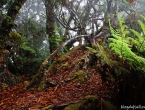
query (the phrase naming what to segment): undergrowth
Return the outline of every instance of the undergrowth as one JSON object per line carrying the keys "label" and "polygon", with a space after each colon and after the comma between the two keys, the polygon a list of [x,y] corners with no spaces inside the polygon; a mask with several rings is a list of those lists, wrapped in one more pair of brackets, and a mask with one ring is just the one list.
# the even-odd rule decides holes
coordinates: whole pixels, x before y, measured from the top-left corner
{"label": "undergrowth", "polygon": [[106,46],[105,42],[100,43],[102,44],[97,43],[91,47],[87,47],[89,50],[97,56],[97,69],[100,73],[103,81],[112,81],[117,85],[115,86],[118,90],[115,94],[114,103],[119,106],[124,104],[129,105],[145,104],[145,97],[144,93],[145,91],[144,87],[145,83],[145,74],[144,76],[145,70],[145,24],[142,22],[145,21],[145,16],[141,16],[142,20],[138,20],[139,28],[141,28],[142,32],[139,32],[134,29],[130,29],[125,23],[123,19],[118,16],[118,23],[116,24],[119,24],[118,28],[116,29],[113,28],[110,23],[109,23],[111,35],[113,35],[108,39],[108,43]]}
{"label": "undergrowth", "polygon": [[[138,20],[138,24],[139,24],[142,30],[143,34],[142,36],[142,34],[138,32],[133,29],[129,29],[127,25],[124,24],[124,20],[122,18],[118,17],[119,23],[119,29],[114,30],[110,24],[110,30],[113,37],[114,38],[109,38],[110,43],[109,46],[109,47],[113,53],[114,53],[121,59],[122,63],[127,61],[127,62],[132,69],[144,71],[145,73],[145,59],[143,55],[140,53],[144,53],[145,52],[144,48],[145,44],[144,39],[145,41],[145,36],[143,36],[145,33],[145,26],[141,20]],[[145,20],[145,18],[144,16],[140,16],[144,19],[142,20]]]}
{"label": "undergrowth", "polygon": [[[112,37],[108,38],[109,43],[107,48],[102,42],[102,45],[96,43],[96,45],[92,47],[86,47],[93,53],[95,53],[98,58],[100,63],[103,65],[107,65],[114,69],[116,72],[116,74],[124,73],[128,73],[130,70],[139,71],[145,72],[145,60],[144,56],[145,50],[145,24],[140,20],[138,20],[138,23],[141,29],[142,29],[142,33],[140,33],[133,29],[130,29],[127,25],[126,26],[124,21],[118,14],[118,21],[119,27],[118,29],[114,29],[109,22],[110,30]],[[141,15],[142,20],[144,20],[145,22],[145,17]]]}

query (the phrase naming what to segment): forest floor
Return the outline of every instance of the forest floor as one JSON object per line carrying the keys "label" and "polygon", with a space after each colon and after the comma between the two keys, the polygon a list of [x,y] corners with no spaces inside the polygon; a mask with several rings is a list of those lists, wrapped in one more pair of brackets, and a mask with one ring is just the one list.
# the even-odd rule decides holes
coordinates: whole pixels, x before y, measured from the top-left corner
{"label": "forest floor", "polygon": [[[28,90],[24,91],[23,89],[23,85],[20,84],[20,85],[13,86],[2,91],[0,91],[0,96],[1,96],[0,100],[1,100],[0,106],[1,110],[17,110],[29,108],[43,108],[49,105],[57,105],[69,103],[83,99],[86,95],[96,95],[102,97],[106,99],[110,99],[112,97],[113,93],[114,85],[107,82],[102,82],[100,74],[96,73],[93,72],[96,72],[92,70],[91,73],[93,73],[87,83],[80,84],[75,81],[67,82],[68,83],[61,82],[60,85],[59,85],[55,87],[50,87],[45,90],[41,91],[35,90]],[[61,78],[63,74],[59,74],[58,76],[55,76],[55,79],[61,79]],[[54,77],[51,78],[54,80]]]}
{"label": "forest floor", "polygon": [[[76,67],[76,62],[84,56],[87,51],[85,51],[81,49],[77,49],[69,54],[65,55],[65,59],[64,56],[57,56],[56,61],[58,62],[52,63],[56,65],[54,67],[54,65],[47,69],[49,70],[45,78],[51,82],[57,84],[53,87],[48,87],[43,90],[40,91],[33,88],[28,90],[24,90],[24,84],[23,86],[24,81],[29,81],[27,77],[22,77],[20,82],[18,85],[12,86],[10,87],[4,84],[3,88],[0,92],[0,109],[3,110],[25,110],[29,109],[29,110],[33,109],[37,109],[39,110],[46,107],[53,108],[59,106],[67,105],[71,103],[75,103],[82,100],[85,96],[89,95],[93,95],[97,96],[106,100],[112,101],[115,96],[117,90],[116,85],[117,87],[117,83],[115,83],[108,81],[102,81],[102,77],[101,75],[95,66],[88,66],[87,69],[87,76],[88,76],[87,80],[84,80],[81,75],[81,79],[84,81],[73,79],[70,79],[70,77],[69,77],[77,66]],[[80,69],[76,70],[80,72]],[[71,80],[67,80],[66,82],[66,78]],[[60,110],[59,107],[58,110]],[[68,66],[71,65],[73,66]]]}

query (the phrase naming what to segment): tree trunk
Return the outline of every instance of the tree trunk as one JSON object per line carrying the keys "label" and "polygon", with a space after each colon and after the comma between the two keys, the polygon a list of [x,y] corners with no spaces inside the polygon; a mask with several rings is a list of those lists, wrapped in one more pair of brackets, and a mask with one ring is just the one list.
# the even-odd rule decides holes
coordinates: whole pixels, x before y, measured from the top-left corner
{"label": "tree trunk", "polygon": [[49,41],[50,51],[51,54],[56,48],[56,46],[55,43],[56,45],[55,38],[55,31],[54,33],[55,27],[55,17],[54,8],[53,1],[51,0],[45,0],[46,14],[47,18],[46,23],[46,31],[49,37]]}
{"label": "tree trunk", "polygon": [[[26,1],[27,0],[15,0],[9,7],[7,10],[8,10],[6,15],[5,16],[1,16],[2,20],[0,23],[0,82],[7,83],[7,82],[9,79],[8,74],[10,74],[10,73],[7,69],[8,64],[7,61],[8,63],[8,59],[10,52],[11,49],[14,45],[13,40],[12,40],[8,37],[11,30],[14,25],[14,21],[16,17],[16,16],[19,12],[19,11],[22,6]],[[0,4],[0,8],[4,6],[3,5],[7,4],[8,2],[9,1],[5,1],[5,3],[1,1]],[[4,82],[3,80],[3,75],[5,78]],[[11,83],[14,81],[10,81]]]}

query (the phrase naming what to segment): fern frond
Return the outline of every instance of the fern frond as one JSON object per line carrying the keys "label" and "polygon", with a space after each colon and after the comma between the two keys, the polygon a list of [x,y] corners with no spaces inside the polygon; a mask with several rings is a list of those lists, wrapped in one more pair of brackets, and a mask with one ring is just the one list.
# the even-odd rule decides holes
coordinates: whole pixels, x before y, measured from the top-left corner
{"label": "fern frond", "polygon": [[145,16],[141,15],[140,16],[145,22]]}
{"label": "fern frond", "polygon": [[28,47],[28,42],[27,42],[25,37],[24,36],[20,36],[22,37],[18,40],[18,46],[23,49],[29,51],[33,53],[35,53],[35,49],[34,51],[29,45]]}
{"label": "fern frond", "polygon": [[[131,37],[128,36],[129,32],[127,28],[128,28],[124,23],[123,19],[122,18],[118,18],[120,27],[121,28],[117,30],[117,32],[112,28],[110,24],[110,30],[113,37],[114,38],[109,38],[108,40],[110,41],[109,46],[109,47],[113,53],[114,52],[121,60],[127,61],[130,66],[137,69],[144,70],[145,70],[145,58],[141,56],[140,56],[139,52],[145,52],[145,38],[138,32],[132,29],[129,30],[136,36],[135,38]],[[139,20],[138,22],[144,34],[145,34],[145,25]],[[137,51],[135,52],[132,51],[133,46],[135,46],[137,49]],[[145,17],[144,18],[145,20]]]}
{"label": "fern frond", "polygon": [[[142,34],[132,29],[129,30],[137,37],[131,40],[133,45],[135,45],[139,52],[141,52],[141,53],[145,52],[145,37],[141,35]],[[144,26],[143,22],[139,22],[141,23],[140,26],[142,26],[142,31],[144,27],[145,30],[145,24]]]}
{"label": "fern frond", "polygon": [[145,35],[145,26],[143,22],[139,20],[138,19],[138,24],[139,24],[142,30],[144,35]]}
{"label": "fern frond", "polygon": [[97,51],[97,50],[90,47],[86,47],[91,53],[95,53],[96,55]]}
{"label": "fern frond", "polygon": [[104,62],[110,66],[112,67],[114,65],[114,61],[111,59],[109,55],[110,53],[109,54],[106,50],[105,52],[105,48],[97,43],[97,46],[99,50],[97,54],[96,55],[104,60],[102,61]]}
{"label": "fern frond", "polygon": [[138,39],[142,39],[142,37],[140,33],[133,29],[130,29],[131,32],[135,34],[135,35]]}
{"label": "fern frond", "polygon": [[94,45],[95,49],[90,47],[86,47],[90,52],[95,53],[97,57],[98,57],[100,62],[101,62],[102,65],[106,64],[110,66],[111,67],[113,67],[114,64],[116,64],[116,62],[112,60],[111,55],[111,53],[103,46],[97,43],[98,44]]}

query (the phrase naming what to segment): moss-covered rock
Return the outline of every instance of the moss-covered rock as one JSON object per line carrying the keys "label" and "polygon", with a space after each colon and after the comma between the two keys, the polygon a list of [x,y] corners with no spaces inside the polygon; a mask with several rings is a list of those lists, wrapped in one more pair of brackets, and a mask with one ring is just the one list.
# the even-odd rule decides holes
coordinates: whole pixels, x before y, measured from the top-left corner
{"label": "moss-covered rock", "polygon": [[93,95],[89,95],[87,96],[81,101],[77,103],[68,105],[68,106],[63,109],[66,110],[101,110],[99,109],[104,110],[115,110],[115,108],[110,102],[103,100],[105,99],[101,99],[98,97]]}
{"label": "moss-covered rock", "polygon": [[115,106],[114,106],[108,101],[106,101],[102,99],[102,103],[101,107],[102,105],[102,110],[115,110]]}

